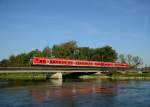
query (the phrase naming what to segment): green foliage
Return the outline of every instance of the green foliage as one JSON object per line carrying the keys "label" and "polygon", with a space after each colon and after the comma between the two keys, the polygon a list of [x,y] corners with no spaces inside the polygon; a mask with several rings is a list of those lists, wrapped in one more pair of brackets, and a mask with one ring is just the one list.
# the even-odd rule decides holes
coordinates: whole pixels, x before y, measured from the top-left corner
{"label": "green foliage", "polygon": [[4,79],[11,80],[45,80],[46,78],[46,73],[38,72],[32,72],[28,73],[1,73],[0,75],[0,79],[6,80]]}
{"label": "green foliage", "polygon": [[86,60],[90,60],[92,55],[92,49],[91,49],[88,47],[82,47],[80,48],[79,48],[76,54],[77,58],[77,59]]}
{"label": "green foliage", "polygon": [[71,41],[58,45],[54,45],[52,49],[53,51],[53,55],[58,58],[59,58],[74,59],[75,57],[75,51],[77,50],[77,46],[75,41]]}
{"label": "green foliage", "polygon": [[34,57],[35,51],[32,51],[28,53],[22,53],[16,56],[12,55],[10,56],[8,60],[5,59],[0,62],[0,66],[5,67],[9,66],[12,67],[17,67],[30,66],[30,62],[29,64],[30,60],[30,58]]}
{"label": "green foliage", "polygon": [[0,66],[4,67],[8,66],[9,62],[10,61],[6,59],[2,59],[4,60],[0,61]]}
{"label": "green foliage", "polygon": [[116,51],[112,49],[113,48],[109,46],[105,46],[101,48],[97,48],[93,50],[92,57],[91,59],[97,61],[111,62],[113,62],[117,60],[117,52]]}
{"label": "green foliage", "polygon": [[51,51],[52,51],[50,47],[49,48],[48,46],[44,48],[42,52],[42,56],[45,57],[51,57]]}
{"label": "green foliage", "polygon": [[58,58],[73,59],[89,60],[98,61],[108,61],[112,62],[117,60],[117,52],[110,46],[106,46],[99,48],[80,47],[78,47],[76,41],[71,41],[56,45],[55,45],[51,48],[47,46],[41,51],[37,50],[37,49],[28,53],[22,53],[18,55],[12,55],[8,58],[10,59],[5,59],[1,61],[0,62],[0,66],[19,66],[17,67],[26,66],[30,66],[30,59],[33,57],[54,57]]}

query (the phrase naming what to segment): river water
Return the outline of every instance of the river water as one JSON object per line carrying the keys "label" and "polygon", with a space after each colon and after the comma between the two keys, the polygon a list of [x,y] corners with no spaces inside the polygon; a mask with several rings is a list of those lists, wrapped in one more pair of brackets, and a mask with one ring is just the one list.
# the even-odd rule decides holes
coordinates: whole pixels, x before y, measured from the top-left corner
{"label": "river water", "polygon": [[134,80],[118,80],[120,81],[108,80],[101,79],[93,80],[84,80],[76,79],[72,80],[68,79],[68,80],[59,80],[37,81],[12,81],[0,80],[0,107],[150,107],[150,81]]}

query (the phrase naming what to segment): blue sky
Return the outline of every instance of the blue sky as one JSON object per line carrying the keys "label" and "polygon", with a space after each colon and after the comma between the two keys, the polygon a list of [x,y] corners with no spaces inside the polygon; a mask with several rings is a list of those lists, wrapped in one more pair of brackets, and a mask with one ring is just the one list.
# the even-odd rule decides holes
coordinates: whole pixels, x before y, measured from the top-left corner
{"label": "blue sky", "polygon": [[8,58],[12,54],[16,55],[23,52],[28,52],[32,50],[37,48],[42,49],[47,46],[51,46],[55,44],[59,44],[71,40],[76,40],[79,46],[99,47],[107,45],[111,45],[118,53],[131,54],[139,56],[143,58],[145,64],[150,65],[150,4],[150,0],[0,0],[0,60],[4,58]]}

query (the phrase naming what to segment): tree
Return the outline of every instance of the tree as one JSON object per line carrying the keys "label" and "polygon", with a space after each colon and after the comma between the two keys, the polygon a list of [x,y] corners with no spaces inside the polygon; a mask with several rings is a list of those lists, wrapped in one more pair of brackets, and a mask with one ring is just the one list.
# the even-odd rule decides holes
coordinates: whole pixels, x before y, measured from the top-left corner
{"label": "tree", "polygon": [[104,46],[103,48],[102,46],[102,51],[104,55],[101,56],[103,61],[112,62],[116,61],[117,59],[117,53],[114,49],[113,50],[111,46]]}
{"label": "tree", "polygon": [[9,63],[9,60],[5,59],[4,58],[1,62],[0,60],[0,66],[3,67],[7,67]]}
{"label": "tree", "polygon": [[119,57],[118,57],[122,64],[123,63],[127,63],[128,64],[130,68],[136,68],[143,64],[143,62],[142,58],[141,58],[138,56],[134,56],[130,54],[126,55],[126,56],[122,54],[120,54]]}
{"label": "tree", "polygon": [[88,47],[82,47],[78,49],[78,54],[77,52],[78,59],[86,60],[90,60],[91,55],[90,52],[91,54],[91,49]]}
{"label": "tree", "polygon": [[133,57],[131,54],[129,54],[126,56],[126,60],[128,64],[132,66],[132,63],[133,59],[132,61]]}
{"label": "tree", "polygon": [[[107,46],[95,48],[85,47],[78,47],[76,41],[70,41],[57,45],[55,45],[51,48],[47,46],[41,51],[37,49],[29,52],[27,53],[22,53],[15,56],[13,55],[10,56],[8,60],[4,59],[5,60],[0,61],[0,66],[30,66],[29,62],[32,57],[51,57],[55,56],[57,58],[74,59],[88,60],[99,61],[109,62],[113,62],[117,60],[117,53],[111,46]],[[119,56],[122,63],[126,62],[133,66],[134,65],[139,66],[141,64],[142,60],[138,57],[134,57],[131,55],[127,55],[126,58],[122,55]]]}
{"label": "tree", "polygon": [[126,63],[126,59],[124,55],[122,54],[121,53],[118,57],[119,62],[124,63]]}
{"label": "tree", "polygon": [[113,62],[117,60],[117,53],[114,49],[113,50],[111,46],[105,46],[101,48],[97,48],[93,50],[92,54],[92,58],[90,59],[97,61],[111,62]]}
{"label": "tree", "polygon": [[45,57],[51,57],[51,48],[47,46],[47,47],[44,48],[42,52],[42,56]]}
{"label": "tree", "polygon": [[77,45],[75,41],[68,41],[70,42],[66,42],[62,44],[58,45],[54,45],[52,49],[53,51],[53,55],[56,57],[60,58],[73,59],[75,58],[74,52],[75,52],[76,49],[77,51]]}
{"label": "tree", "polygon": [[143,63],[142,59],[138,56],[134,56],[136,57],[133,57],[132,61],[133,59],[133,66],[136,68],[141,65],[143,64]]}

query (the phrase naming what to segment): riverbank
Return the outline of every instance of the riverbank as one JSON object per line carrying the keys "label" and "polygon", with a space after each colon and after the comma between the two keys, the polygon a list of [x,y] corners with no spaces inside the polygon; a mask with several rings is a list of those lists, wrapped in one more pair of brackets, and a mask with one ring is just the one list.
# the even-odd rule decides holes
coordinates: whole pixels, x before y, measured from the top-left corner
{"label": "riverbank", "polygon": [[106,79],[115,79],[119,80],[132,79],[139,80],[137,79],[141,80],[146,79],[146,80],[150,80],[150,73],[134,72],[136,71],[132,72],[131,71],[129,72],[117,72],[103,73],[97,73],[90,75],[84,75],[79,77],[79,78],[84,79],[95,79],[99,78]]}
{"label": "riverbank", "polygon": [[46,74],[45,73],[37,72],[39,73],[33,72],[31,73],[0,73],[0,79],[5,80],[45,80],[46,78]]}
{"label": "riverbank", "polygon": [[[64,74],[63,72],[63,76],[64,80],[66,78],[72,79],[74,78],[87,79],[113,79],[122,80],[129,79],[142,80],[147,79],[145,80],[150,80],[150,72],[146,73],[138,72],[133,71],[135,72],[129,71],[131,72],[115,72],[99,73],[101,72],[95,73],[76,73]],[[53,73],[37,72],[30,72],[25,73],[0,73],[0,79],[3,80],[43,80],[50,79],[50,77],[52,74]]]}

